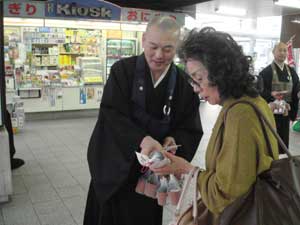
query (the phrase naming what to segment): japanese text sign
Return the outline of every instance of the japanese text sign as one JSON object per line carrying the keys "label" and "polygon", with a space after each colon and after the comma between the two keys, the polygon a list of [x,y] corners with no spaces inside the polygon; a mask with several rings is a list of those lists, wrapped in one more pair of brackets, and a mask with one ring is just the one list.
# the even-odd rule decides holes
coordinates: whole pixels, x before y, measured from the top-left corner
{"label": "japanese text sign", "polygon": [[41,2],[25,1],[17,1],[7,0],[5,1],[4,2],[4,16],[7,17],[16,17],[43,18],[45,15],[45,3]]}
{"label": "japanese text sign", "polygon": [[149,22],[153,17],[158,16],[169,16],[173,18],[177,21],[180,26],[184,25],[185,19],[185,15],[180,13],[167,12],[148,10],[144,9],[128,8],[122,8],[121,17],[122,21],[137,22]]}
{"label": "japanese text sign", "polygon": [[108,2],[97,0],[86,0],[82,1],[76,0],[48,0],[46,7],[46,17],[53,17],[74,18],[96,19],[107,20],[120,20],[121,11],[120,7]]}

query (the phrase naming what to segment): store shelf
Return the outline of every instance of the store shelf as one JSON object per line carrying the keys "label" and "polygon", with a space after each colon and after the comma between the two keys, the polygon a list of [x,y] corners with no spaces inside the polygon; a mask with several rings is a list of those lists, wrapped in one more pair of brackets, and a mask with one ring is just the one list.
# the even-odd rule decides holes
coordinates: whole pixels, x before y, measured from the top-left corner
{"label": "store shelf", "polygon": [[19,88],[17,89],[22,91],[25,90],[41,90],[41,88],[35,87],[20,87],[22,88]]}
{"label": "store shelf", "polygon": [[120,46],[108,45],[107,48],[116,48],[120,49],[122,47]]}
{"label": "store shelf", "polygon": [[32,66],[41,67],[57,67],[59,65],[57,64],[53,65],[34,65]]}
{"label": "store shelf", "polygon": [[62,43],[32,43],[30,44],[37,45],[57,45]]}
{"label": "store shelf", "polygon": [[58,54],[33,54],[31,55],[38,56],[58,56]]}
{"label": "store shelf", "polygon": [[68,52],[61,52],[58,54],[65,55],[84,55],[84,53],[80,53]]}
{"label": "store shelf", "polygon": [[107,55],[107,58],[116,59],[120,59],[122,57],[120,55],[116,56],[111,55]]}
{"label": "store shelf", "polygon": [[133,47],[129,46],[123,46],[122,44],[122,47],[118,46],[108,46],[106,47],[111,48],[124,49],[133,49]]}

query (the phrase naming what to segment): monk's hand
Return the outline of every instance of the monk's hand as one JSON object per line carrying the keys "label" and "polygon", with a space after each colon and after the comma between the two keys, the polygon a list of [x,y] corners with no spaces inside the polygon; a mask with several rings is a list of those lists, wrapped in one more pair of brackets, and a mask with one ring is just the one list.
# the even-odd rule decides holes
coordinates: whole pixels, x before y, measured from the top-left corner
{"label": "monk's hand", "polygon": [[[176,142],[174,138],[170,136],[169,136],[165,138],[163,142],[163,148],[165,148],[169,146],[175,146],[176,144]],[[174,154],[176,153],[177,147],[175,147],[171,149],[170,152],[172,152]]]}
{"label": "monk's hand", "polygon": [[141,153],[145,155],[149,155],[152,151],[162,151],[162,146],[158,141],[154,139],[150,136],[145,136],[140,144],[141,152]]}
{"label": "monk's hand", "polygon": [[169,136],[165,138],[163,142],[163,146],[164,148],[169,146],[176,145],[176,142],[174,138],[170,136]]}
{"label": "monk's hand", "polygon": [[275,99],[280,100],[283,98],[284,94],[282,92],[278,91],[272,91],[271,94]]}

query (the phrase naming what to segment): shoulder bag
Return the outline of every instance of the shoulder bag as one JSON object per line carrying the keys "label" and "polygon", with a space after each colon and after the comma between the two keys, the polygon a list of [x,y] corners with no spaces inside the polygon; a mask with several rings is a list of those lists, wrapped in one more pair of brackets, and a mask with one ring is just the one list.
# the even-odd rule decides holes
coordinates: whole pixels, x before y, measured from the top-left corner
{"label": "shoulder bag", "polygon": [[271,148],[271,144],[266,131],[267,126],[276,138],[288,157],[272,161],[270,169],[258,175],[256,181],[247,193],[236,200],[232,204],[225,208],[220,217],[219,225],[300,225],[300,156],[292,156],[280,137],[270,123],[257,106],[250,102],[246,101],[239,101],[230,106],[229,108],[241,103],[250,105],[256,113],[260,121],[266,142],[269,155],[274,158]]}

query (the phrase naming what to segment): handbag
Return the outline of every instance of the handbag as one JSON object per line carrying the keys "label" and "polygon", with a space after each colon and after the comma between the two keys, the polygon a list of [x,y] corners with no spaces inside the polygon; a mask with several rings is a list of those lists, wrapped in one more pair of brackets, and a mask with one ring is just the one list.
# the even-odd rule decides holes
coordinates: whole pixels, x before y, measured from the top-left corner
{"label": "handbag", "polygon": [[[197,179],[201,169],[195,166],[189,173],[185,180],[182,190],[182,192],[175,210],[175,219],[168,225],[206,225],[217,224],[215,218],[211,212],[207,208],[204,204],[201,199],[198,199]],[[192,204],[186,209],[182,211],[183,203],[184,199],[186,199],[187,193],[189,188],[193,188],[192,193],[193,194],[192,199]]]}
{"label": "handbag", "polygon": [[292,128],[294,131],[299,132],[300,132],[300,120],[299,119],[293,123]]}
{"label": "handbag", "polygon": [[269,155],[274,158],[271,148],[270,141],[266,132],[267,126],[276,138],[288,157],[272,161],[270,169],[258,175],[256,180],[248,192],[240,197],[224,209],[219,218],[220,220],[219,225],[300,225],[300,156],[292,156],[280,137],[270,123],[257,106],[250,102],[246,101],[240,101],[231,105],[228,109],[237,104],[243,103],[252,106],[260,121],[266,142]]}

